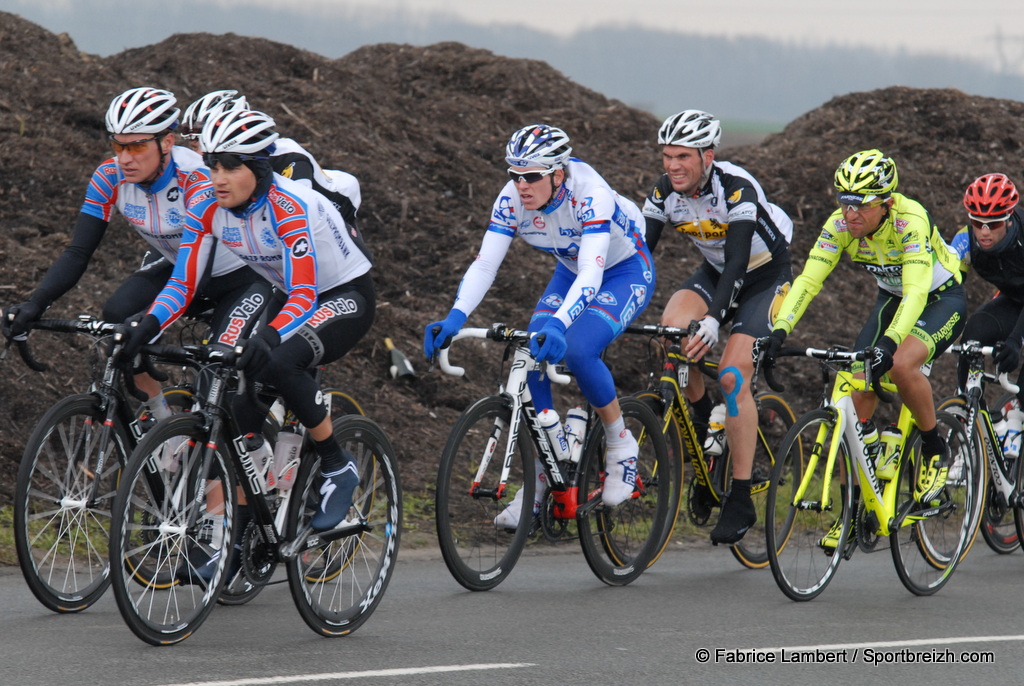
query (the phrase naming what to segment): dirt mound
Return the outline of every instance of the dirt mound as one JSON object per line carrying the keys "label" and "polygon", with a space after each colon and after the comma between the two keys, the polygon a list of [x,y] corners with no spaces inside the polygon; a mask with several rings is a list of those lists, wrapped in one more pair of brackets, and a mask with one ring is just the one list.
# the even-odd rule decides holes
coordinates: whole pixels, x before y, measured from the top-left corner
{"label": "dirt mound", "polygon": [[[311,149],[326,167],[349,170],[362,181],[364,233],[375,254],[380,310],[372,333],[350,356],[329,368],[328,380],[351,391],[394,438],[407,490],[428,497],[438,455],[455,416],[472,400],[495,389],[499,350],[464,350],[464,357],[483,361],[468,380],[425,374],[420,350],[423,325],[447,313],[462,273],[475,254],[493,197],[504,181],[502,146],[511,130],[538,120],[560,125],[572,135],[577,155],[595,165],[620,193],[641,202],[660,171],[654,138],[659,122],[652,116],[575,84],[543,62],[507,59],[451,42],[423,47],[393,44],[369,46],[335,60],[267,40],[208,34],[176,35],[155,45],[102,58],[79,52],[71,41],[7,13],[0,13],[0,222],[0,305],[22,301],[67,242],[90,173],[106,154],[102,116],[112,96],[134,85],[155,85],[176,92],[182,106],[209,90],[234,87],[275,118],[281,131]],[[795,254],[801,258],[833,204],[829,183],[837,162],[859,148],[881,147],[898,160],[903,190],[927,203],[948,236],[962,219],[957,207],[963,186],[978,173],[1001,169],[1014,175],[1024,104],[965,96],[960,92],[891,89],[836,98],[757,146],[725,149],[722,156],[749,168],[796,220]],[[51,403],[88,383],[79,346],[43,333],[32,338],[39,355],[53,362],[53,370],[40,376],[9,359],[0,376],[0,505],[10,497],[15,466],[32,426]],[[511,252],[488,298],[470,323],[475,326],[502,320],[521,327],[554,265],[540,254],[518,244]],[[138,261],[142,244],[117,217],[82,283],[50,309],[53,317],[93,311]],[[838,331],[851,339],[875,292],[866,274],[851,276],[844,265],[799,328],[802,340],[828,340]],[[674,287],[699,264],[695,249],[681,240],[667,239],[658,250],[660,286],[645,321],[654,321]],[[623,392],[638,390],[645,379],[643,344],[627,340],[608,353]],[[421,373],[413,384],[389,380],[385,335],[408,353]],[[835,326],[839,310],[849,319]]]}

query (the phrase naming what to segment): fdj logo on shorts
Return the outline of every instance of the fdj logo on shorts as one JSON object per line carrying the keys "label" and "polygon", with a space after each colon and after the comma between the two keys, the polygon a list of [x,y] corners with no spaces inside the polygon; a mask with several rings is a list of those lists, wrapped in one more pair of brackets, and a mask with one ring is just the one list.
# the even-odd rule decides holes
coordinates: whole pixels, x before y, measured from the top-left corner
{"label": "fdj logo on shorts", "polygon": [[256,293],[242,300],[231,312],[226,330],[217,338],[217,342],[231,346],[235,345],[247,330],[249,325],[260,312],[265,300],[262,294]]}

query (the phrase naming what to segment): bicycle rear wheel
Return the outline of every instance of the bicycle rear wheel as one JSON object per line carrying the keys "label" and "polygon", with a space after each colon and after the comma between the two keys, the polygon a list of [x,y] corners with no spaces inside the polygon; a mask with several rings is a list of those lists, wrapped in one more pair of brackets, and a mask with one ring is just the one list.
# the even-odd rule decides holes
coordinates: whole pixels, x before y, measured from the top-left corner
{"label": "bicycle rear wheel", "polygon": [[[947,442],[952,460],[952,466],[938,506],[908,518],[890,533],[890,547],[898,575],[907,589],[916,595],[931,595],[947,583],[958,563],[965,557],[977,530],[983,496],[980,460],[960,421],[947,411],[938,411],[937,426]],[[921,435],[916,429],[906,442],[907,455],[902,458],[896,502],[898,507],[913,500],[913,492],[921,457]]]}
{"label": "bicycle rear wheel", "polygon": [[[402,505],[400,481],[394,450],[388,437],[374,421],[359,415],[348,415],[332,420],[334,436],[345,452],[354,458],[361,479],[353,495],[353,507],[347,519],[336,529],[319,534],[310,533],[296,555],[285,561],[292,598],[302,618],[313,631],[323,636],[342,636],[350,634],[367,621],[382,599],[396,566],[402,523]],[[307,531],[308,523],[319,507],[321,479],[318,460],[309,453],[303,459],[295,488],[299,490],[289,504],[285,540],[294,541],[301,531]]]}
{"label": "bicycle rear wheel", "polygon": [[666,421],[664,403],[661,396],[653,391],[642,391],[633,396],[646,404],[656,417],[660,419],[666,444],[667,458],[664,463],[658,465],[657,477],[660,484],[667,484],[669,490],[669,510],[665,519],[664,529],[659,535],[659,541],[655,546],[648,567],[652,566],[660,557],[668,545],[674,531],[681,508],[684,471],[684,462],[683,457],[684,445],[680,426],[671,413]]}
{"label": "bicycle rear wheel", "polygon": [[[844,556],[852,530],[853,502],[852,470],[845,440],[840,438],[839,450],[832,469],[828,470],[827,457],[836,426],[833,410],[817,409],[802,416],[788,431],[777,453],[766,502],[766,535],[768,559],[776,582],[785,595],[796,602],[814,599],[828,586]],[[827,544],[826,537],[835,526],[840,528],[834,547]]]}
{"label": "bicycle rear wheel", "polygon": [[[135,635],[151,645],[170,645],[184,640],[195,632],[212,610],[224,584],[231,555],[236,518],[234,497],[236,480],[223,446],[213,451],[211,465],[203,465],[209,436],[198,416],[179,415],[162,422],[148,432],[127,461],[114,503],[111,539],[112,580],[115,598],[122,617]],[[222,521],[208,516],[220,512],[224,515]]]}
{"label": "bicycle rear wheel", "polygon": [[646,569],[651,558],[660,547],[670,514],[678,509],[678,503],[669,503],[679,492],[664,477],[661,468],[669,459],[660,422],[643,400],[631,397],[620,400],[624,423],[639,444],[636,469],[636,486],[633,496],[616,506],[609,508],[600,503],[606,452],[603,428],[599,423],[591,433],[581,461],[579,490],[580,510],[577,516],[578,533],[584,555],[591,569],[599,579],[610,585],[625,585],[636,579]]}
{"label": "bicycle rear wheel", "polygon": [[729,548],[734,557],[746,568],[760,569],[769,566],[766,532],[766,506],[769,486],[775,461],[775,455],[788,431],[795,421],[795,415],[783,398],[774,393],[762,392],[755,399],[758,415],[757,434],[751,480],[751,493],[758,519],[739,542]]}
{"label": "bicycle rear wheel", "polygon": [[[436,486],[436,524],[439,543],[446,566],[459,584],[472,591],[484,591],[495,587],[511,573],[534,525],[533,508],[535,485],[533,446],[528,439],[526,426],[520,426],[516,446],[510,460],[509,473],[504,492],[499,493],[500,480],[511,422],[511,402],[507,396],[488,396],[477,401],[463,412],[450,433],[440,461]],[[519,526],[512,531],[495,525],[495,518],[514,502],[519,492],[523,494],[516,503]]]}
{"label": "bicycle rear wheel", "polygon": [[[112,426],[106,444],[102,440],[104,416],[94,395],[84,394],[64,398],[46,412],[29,437],[17,476],[14,503],[14,533],[20,569],[33,594],[47,608],[60,614],[85,610],[100,598],[110,583],[108,546],[110,535],[111,508],[120,473],[131,449],[129,439],[123,427],[116,423]],[[104,462],[101,470],[96,467],[101,456]]]}

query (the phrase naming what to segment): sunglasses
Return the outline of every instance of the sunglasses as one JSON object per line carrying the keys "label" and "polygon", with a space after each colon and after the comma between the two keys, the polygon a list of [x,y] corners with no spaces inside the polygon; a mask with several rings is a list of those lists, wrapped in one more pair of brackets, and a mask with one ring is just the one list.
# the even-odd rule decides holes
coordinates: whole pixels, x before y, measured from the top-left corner
{"label": "sunglasses", "polygon": [[865,203],[857,204],[839,203],[839,206],[843,213],[850,213],[859,214],[867,209],[872,209],[880,206],[886,201],[883,199],[878,199],[873,201]]}
{"label": "sunglasses", "polygon": [[147,144],[151,142],[157,141],[163,136],[155,136],[150,138],[124,143],[116,140],[111,133],[109,139],[114,153],[119,154],[123,151],[127,151],[129,154],[136,155],[146,152]]}
{"label": "sunglasses", "polygon": [[969,218],[972,227],[979,230],[983,228],[989,230],[998,230],[1002,228],[1006,225],[1007,220],[1006,218],[982,220],[971,217]]}
{"label": "sunglasses", "polygon": [[507,170],[508,175],[514,184],[522,180],[529,184],[537,183],[539,181],[543,178],[555,172],[558,168],[551,168],[541,172],[529,172],[523,173],[517,172],[511,169]]}
{"label": "sunglasses", "polygon": [[270,159],[266,156],[261,156],[243,155],[231,153],[204,153],[203,158],[204,164],[211,169],[218,165],[226,169],[231,170],[241,166],[244,161],[255,160],[263,160]]}

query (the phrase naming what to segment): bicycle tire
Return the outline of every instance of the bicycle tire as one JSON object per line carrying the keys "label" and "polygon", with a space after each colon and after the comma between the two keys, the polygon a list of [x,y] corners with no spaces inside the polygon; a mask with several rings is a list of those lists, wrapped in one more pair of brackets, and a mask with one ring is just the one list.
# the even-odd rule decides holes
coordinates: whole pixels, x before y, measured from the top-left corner
{"label": "bicycle tire", "polygon": [[[953,462],[949,472],[958,471],[949,477],[940,499],[948,509],[941,514],[919,518],[908,518],[903,525],[890,531],[890,546],[895,567],[902,583],[913,594],[921,596],[934,594],[948,582],[957,566],[963,559],[976,533],[983,493],[982,479],[978,472],[980,462],[973,442],[969,440],[960,421],[947,411],[938,411],[937,426],[947,442]],[[913,499],[913,492],[921,456],[921,434],[916,428],[907,438],[905,446],[906,453],[901,461],[898,490],[896,499],[897,507]]]}
{"label": "bicycle tire", "polygon": [[643,400],[627,396],[620,401],[623,420],[638,442],[639,450],[636,467],[636,489],[631,497],[615,507],[606,507],[600,502],[606,453],[603,426],[597,425],[591,432],[580,464],[579,509],[577,516],[578,535],[585,558],[592,571],[603,582],[610,585],[626,585],[640,576],[659,547],[670,516],[679,506],[668,501],[679,492],[670,484],[662,484],[660,466],[670,459],[660,421]]}
{"label": "bicycle tire", "polygon": [[[1009,554],[1020,548],[1020,540],[1013,510],[993,479],[987,455],[989,450],[1000,451],[994,455],[1000,455],[1002,451],[1001,443],[993,443],[979,413],[976,420],[975,439],[975,448],[984,469],[984,497],[978,529],[989,548],[999,554]],[[938,409],[948,411],[959,419],[962,423],[966,422],[966,405],[963,397],[958,395],[947,398],[939,404]],[[1017,401],[1015,394],[1005,393],[993,407],[1005,409]],[[1011,485],[1016,482],[1016,466],[1015,462],[1008,465],[1008,480]],[[1004,474],[999,479],[1007,478]]]}
{"label": "bicycle tire", "polygon": [[112,505],[120,473],[131,449],[130,439],[123,427],[115,423],[110,434],[111,439],[95,500],[90,504],[88,500],[97,473],[95,469],[104,417],[95,394],[82,394],[65,398],[49,409],[38,422],[28,440],[17,475],[14,502],[14,534],[19,565],[31,592],[46,608],[58,613],[74,613],[88,608],[101,597],[109,585],[109,542]]}
{"label": "bicycle tire", "polygon": [[[336,539],[328,533],[309,535],[297,554],[285,561],[292,598],[303,620],[318,635],[331,637],[348,635],[364,624],[379,605],[393,575],[397,561],[402,525],[402,494],[395,452],[387,435],[374,421],[359,415],[346,415],[332,420],[334,436],[344,451],[354,458],[360,475],[360,483],[353,495],[353,507],[346,522],[354,524],[346,535]],[[310,520],[319,507],[321,479],[318,460],[308,452],[302,461],[295,487],[301,491],[289,501],[285,538],[293,542],[300,531],[306,531]]]}
{"label": "bicycle tire", "polygon": [[[523,550],[534,523],[532,509],[535,494],[534,449],[524,423],[519,426],[516,450],[512,457],[505,493],[497,495],[512,413],[511,401],[508,396],[488,396],[478,400],[465,410],[452,428],[440,459],[435,494],[437,535],[443,558],[448,569],[459,584],[471,591],[485,591],[496,587],[511,573]],[[517,529],[510,531],[494,525],[495,518],[512,502],[519,491],[523,491]],[[488,449],[494,451],[486,467],[477,478],[483,456]]]}
{"label": "bicycle tire", "polygon": [[751,496],[759,519],[746,533],[740,541],[728,548],[740,564],[750,569],[763,569],[769,565],[765,522],[767,495],[775,460],[775,454],[786,434],[795,422],[796,418],[792,410],[783,398],[774,393],[763,392],[754,397],[758,415],[757,436],[751,478]]}
{"label": "bicycle tire", "polygon": [[[135,635],[150,645],[170,645],[184,640],[195,632],[212,611],[224,585],[236,522],[234,496],[237,481],[224,448],[218,446],[208,471],[204,473],[203,454],[209,438],[201,418],[193,415],[178,415],[164,421],[148,431],[127,461],[114,503],[111,537],[112,580],[115,598],[123,619]],[[208,483],[212,474],[221,480],[225,516],[210,546],[201,537],[207,505]],[[218,561],[208,583],[186,583],[181,579],[196,578],[191,569],[200,566],[204,559],[198,551]]]}
{"label": "bicycle tire", "polygon": [[655,546],[648,567],[652,566],[660,557],[668,546],[675,529],[682,506],[682,495],[684,476],[684,444],[681,429],[674,415],[670,413],[666,422],[665,417],[664,399],[655,391],[643,391],[634,394],[634,397],[644,402],[657,418],[661,418],[666,445],[667,458],[664,464],[658,466],[658,477],[660,482],[669,484],[670,489],[669,510],[665,519],[664,529],[659,535],[659,541]]}
{"label": "bicycle tire", "polygon": [[351,414],[356,415],[367,416],[362,407],[354,397],[342,390],[335,388],[331,388],[322,391],[330,397],[331,405],[331,414],[333,418]]}
{"label": "bicycle tire", "polygon": [[[852,532],[853,502],[853,485],[849,454],[845,439],[841,439],[839,452],[830,479],[829,497],[831,509],[821,509],[829,445],[836,427],[833,411],[829,409],[816,409],[801,416],[788,431],[779,450],[769,486],[766,505],[766,535],[769,563],[776,583],[786,596],[795,601],[808,601],[820,595],[833,578],[848,546],[848,539]],[[831,550],[822,546],[821,541],[837,521],[842,525],[836,547]]]}

